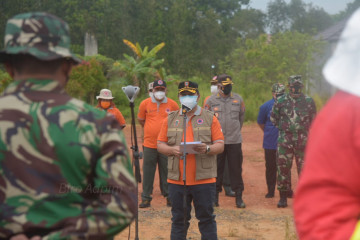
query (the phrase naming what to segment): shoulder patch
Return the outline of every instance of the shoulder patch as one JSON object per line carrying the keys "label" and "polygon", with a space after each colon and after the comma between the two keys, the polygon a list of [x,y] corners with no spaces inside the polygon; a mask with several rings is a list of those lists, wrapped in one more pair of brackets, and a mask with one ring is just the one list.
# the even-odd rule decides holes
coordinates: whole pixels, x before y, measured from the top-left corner
{"label": "shoulder patch", "polygon": [[243,101],[241,103],[241,110],[244,111],[245,111],[245,105]]}

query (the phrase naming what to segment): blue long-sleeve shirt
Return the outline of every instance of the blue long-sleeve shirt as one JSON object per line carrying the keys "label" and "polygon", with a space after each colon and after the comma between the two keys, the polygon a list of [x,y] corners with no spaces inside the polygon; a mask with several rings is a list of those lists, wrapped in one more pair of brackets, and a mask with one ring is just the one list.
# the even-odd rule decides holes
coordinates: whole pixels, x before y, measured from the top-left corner
{"label": "blue long-sleeve shirt", "polygon": [[270,116],[274,103],[274,99],[271,99],[260,106],[257,122],[259,124],[264,124],[264,129],[263,148],[266,149],[277,149],[278,129],[273,124],[270,120]]}

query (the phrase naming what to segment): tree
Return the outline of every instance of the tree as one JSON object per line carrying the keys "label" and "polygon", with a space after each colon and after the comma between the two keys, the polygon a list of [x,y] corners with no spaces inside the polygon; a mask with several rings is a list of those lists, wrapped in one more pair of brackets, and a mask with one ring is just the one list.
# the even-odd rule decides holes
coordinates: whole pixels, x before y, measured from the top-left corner
{"label": "tree", "polygon": [[286,32],[284,33],[278,33],[272,36],[264,34],[255,39],[245,39],[239,38],[236,46],[233,52],[227,57],[225,61],[220,63],[220,69],[225,72],[233,76],[234,83],[233,88],[235,92],[240,92],[244,99],[247,106],[247,110],[246,119],[256,119],[258,108],[270,95],[271,84],[278,82],[286,84],[289,76],[294,75],[302,75],[306,86],[310,78],[314,73],[312,67],[311,68],[316,52],[321,49],[322,43],[313,39],[310,35],[297,32]]}
{"label": "tree", "polygon": [[314,34],[318,33],[320,31],[325,29],[333,24],[333,20],[329,14],[325,12],[322,8],[314,7],[311,3],[309,4],[304,3],[303,0],[291,0],[288,4],[283,0],[276,0],[269,3],[268,6],[268,26],[271,33],[275,33],[289,31],[297,31],[301,33]]}
{"label": "tree", "polygon": [[66,87],[67,92],[72,96],[83,100],[93,105],[94,105],[95,97],[98,92],[103,88],[107,88],[108,82],[103,73],[102,65],[94,58],[90,58],[90,61],[84,61],[73,69],[70,76],[70,79]]}
{"label": "tree", "polygon": [[341,12],[334,16],[335,20],[339,21],[345,18],[347,18],[355,12],[360,6],[360,0],[355,0],[352,2],[347,4],[347,6],[345,10]]}
{"label": "tree", "polygon": [[234,14],[234,16],[231,21],[231,27],[234,31],[238,33],[238,35],[244,38],[255,38],[259,36],[261,34],[265,33],[265,23],[266,15],[262,12],[260,10],[250,9],[244,9]]}

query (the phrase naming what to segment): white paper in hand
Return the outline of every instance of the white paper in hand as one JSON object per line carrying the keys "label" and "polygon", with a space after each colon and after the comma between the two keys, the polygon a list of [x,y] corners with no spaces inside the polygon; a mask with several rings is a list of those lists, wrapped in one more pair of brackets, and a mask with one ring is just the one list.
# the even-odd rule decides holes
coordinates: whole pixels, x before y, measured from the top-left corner
{"label": "white paper in hand", "polygon": [[[186,153],[191,154],[198,154],[200,153],[196,151],[195,152],[194,147],[201,145],[202,143],[201,141],[198,141],[194,142],[186,142]],[[183,153],[184,153],[184,142],[181,142],[180,147],[180,152]]]}

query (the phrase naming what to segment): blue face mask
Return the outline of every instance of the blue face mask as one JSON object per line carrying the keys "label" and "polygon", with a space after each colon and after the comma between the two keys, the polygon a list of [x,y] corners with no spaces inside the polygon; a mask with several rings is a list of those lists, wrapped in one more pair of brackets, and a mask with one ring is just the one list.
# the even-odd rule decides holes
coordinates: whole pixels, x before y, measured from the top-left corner
{"label": "blue face mask", "polygon": [[180,103],[185,106],[188,107],[191,111],[196,105],[197,107],[197,100],[198,96],[197,95],[189,96],[191,95],[187,95],[185,96],[180,96]]}

